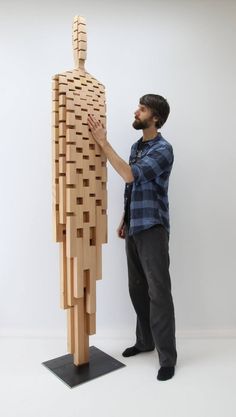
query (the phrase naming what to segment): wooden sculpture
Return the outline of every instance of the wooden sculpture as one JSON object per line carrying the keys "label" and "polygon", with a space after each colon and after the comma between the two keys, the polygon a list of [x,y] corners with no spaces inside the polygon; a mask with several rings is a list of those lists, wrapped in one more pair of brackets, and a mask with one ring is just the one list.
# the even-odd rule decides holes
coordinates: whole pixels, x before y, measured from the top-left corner
{"label": "wooden sculpture", "polygon": [[87,119],[89,113],[98,116],[106,128],[105,87],[85,70],[86,50],[87,42],[85,18],[76,15],[73,22],[73,44],[75,69],[53,76],[52,120],[53,188],[53,239],[60,244],[60,288],[61,308],[67,309],[68,327],[68,351],[73,354],[74,365],[81,365],[89,362],[89,335],[96,333],[96,281],[102,277],[101,262],[101,252],[102,244],[107,242],[107,192],[106,187],[107,175],[106,158],[88,130]]}

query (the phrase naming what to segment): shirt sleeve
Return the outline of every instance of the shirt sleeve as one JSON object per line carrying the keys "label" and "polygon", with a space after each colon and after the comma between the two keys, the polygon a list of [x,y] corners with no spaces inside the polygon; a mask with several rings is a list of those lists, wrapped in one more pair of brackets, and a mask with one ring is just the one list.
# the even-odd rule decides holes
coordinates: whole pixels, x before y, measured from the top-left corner
{"label": "shirt sleeve", "polygon": [[166,147],[161,147],[155,150],[152,150],[148,153],[145,156],[135,163],[131,164],[131,169],[134,177],[134,181],[137,183],[141,182],[145,182],[153,180],[154,178],[161,175],[165,171],[170,169],[173,163],[174,158],[172,146],[168,147],[164,146]]}

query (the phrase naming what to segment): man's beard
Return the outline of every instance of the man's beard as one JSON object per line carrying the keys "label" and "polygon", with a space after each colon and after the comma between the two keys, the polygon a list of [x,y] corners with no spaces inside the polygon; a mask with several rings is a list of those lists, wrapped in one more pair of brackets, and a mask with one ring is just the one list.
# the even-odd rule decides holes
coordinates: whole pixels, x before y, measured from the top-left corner
{"label": "man's beard", "polygon": [[134,120],[133,124],[132,125],[136,130],[140,130],[143,129],[141,130],[148,128],[150,125],[149,120],[139,121],[141,120]]}

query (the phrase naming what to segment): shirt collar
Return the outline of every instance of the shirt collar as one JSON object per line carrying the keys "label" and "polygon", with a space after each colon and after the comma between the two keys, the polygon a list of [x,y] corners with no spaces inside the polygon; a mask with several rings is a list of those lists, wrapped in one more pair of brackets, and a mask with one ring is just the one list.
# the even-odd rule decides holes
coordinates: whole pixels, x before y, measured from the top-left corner
{"label": "shirt collar", "polygon": [[157,136],[154,138],[146,141],[142,141],[143,137],[141,137],[138,141],[138,143],[142,142],[147,145],[150,146],[151,146],[157,142],[157,141],[161,139],[162,135],[161,136],[161,132],[158,132]]}

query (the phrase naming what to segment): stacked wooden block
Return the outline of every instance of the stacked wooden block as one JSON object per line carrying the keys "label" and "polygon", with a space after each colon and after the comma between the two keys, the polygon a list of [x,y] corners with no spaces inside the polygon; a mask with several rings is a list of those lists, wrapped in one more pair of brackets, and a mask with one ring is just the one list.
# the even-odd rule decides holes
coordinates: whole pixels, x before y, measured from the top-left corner
{"label": "stacked wooden block", "polygon": [[78,68],[79,66],[79,61],[85,61],[87,57],[87,36],[85,19],[84,18],[80,16],[76,16],[73,21],[72,42],[73,46],[74,56],[75,67]]}
{"label": "stacked wooden block", "polygon": [[53,76],[53,83],[52,149],[53,159],[53,206],[54,240],[60,244],[61,303],[62,309],[67,309],[68,317],[68,351],[74,354],[74,364],[80,365],[89,361],[89,335],[94,334],[96,330],[95,322],[96,316],[96,281],[102,277],[101,264],[101,254],[102,244],[107,242],[107,192],[106,187],[107,177],[106,158],[88,130],[87,118],[89,113],[99,118],[106,128],[106,111],[104,86],[88,73],[84,69],[83,63],[86,56],[86,34],[84,18],[75,17],[73,27],[73,40],[76,69]]}

